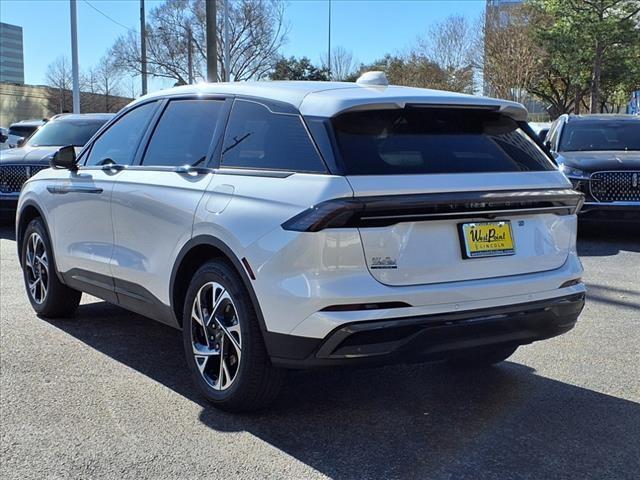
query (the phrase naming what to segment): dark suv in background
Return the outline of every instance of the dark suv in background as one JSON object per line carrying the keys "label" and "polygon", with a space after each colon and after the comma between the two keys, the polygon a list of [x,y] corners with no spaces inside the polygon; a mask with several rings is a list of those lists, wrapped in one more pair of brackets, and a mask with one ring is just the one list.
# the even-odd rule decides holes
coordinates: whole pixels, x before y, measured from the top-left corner
{"label": "dark suv in background", "polygon": [[608,115],[562,115],[552,125],[545,142],[555,157],[560,168],[572,182],[575,188],[585,194],[585,203],[581,211],[581,219],[598,219],[636,221],[640,220],[640,116],[610,114]]}
{"label": "dark suv in background", "polygon": [[79,150],[114,114],[61,114],[54,117],[31,135],[21,147],[4,150],[0,151],[0,221],[7,223],[13,221],[18,197],[23,184],[30,177],[41,170],[48,167],[50,158],[60,147],[72,145]]}

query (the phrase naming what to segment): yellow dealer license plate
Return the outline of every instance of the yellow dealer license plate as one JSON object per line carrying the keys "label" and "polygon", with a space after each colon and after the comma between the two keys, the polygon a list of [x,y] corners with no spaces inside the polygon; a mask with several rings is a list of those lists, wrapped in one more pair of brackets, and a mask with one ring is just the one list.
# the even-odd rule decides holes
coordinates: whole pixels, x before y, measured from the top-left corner
{"label": "yellow dealer license plate", "polygon": [[473,258],[512,255],[515,253],[514,243],[510,221],[499,221],[497,222],[486,222],[468,223],[460,224],[460,230],[463,244],[462,247],[464,258]]}

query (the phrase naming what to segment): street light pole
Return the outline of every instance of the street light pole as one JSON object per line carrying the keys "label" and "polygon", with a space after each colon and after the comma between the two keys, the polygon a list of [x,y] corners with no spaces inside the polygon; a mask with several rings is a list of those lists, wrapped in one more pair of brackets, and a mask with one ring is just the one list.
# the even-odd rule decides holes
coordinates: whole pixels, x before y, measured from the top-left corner
{"label": "street light pole", "polygon": [[216,21],[216,0],[206,0],[205,4],[206,8],[206,19],[207,69],[207,78],[208,82],[217,82],[217,44]]}
{"label": "street light pole", "polygon": [[77,19],[76,0],[70,0],[70,10],[71,32],[72,62],[73,101],[73,113],[80,113],[80,103],[79,80],[78,54],[77,33]]}
{"label": "street light pole", "polygon": [[142,95],[145,95],[147,92],[147,67],[146,44],[146,30],[145,11],[144,0],[140,0],[140,28],[141,36],[140,40],[141,44],[141,69],[142,91]]}
{"label": "street light pole", "polygon": [[186,27],[187,39],[187,44],[188,52],[187,50],[188,70],[188,83],[193,84],[193,70],[192,47],[192,33],[191,28],[189,25]]}
{"label": "street light pole", "polygon": [[230,81],[230,52],[229,29],[229,0],[225,0],[224,7],[224,63],[225,81],[228,82]]}
{"label": "street light pole", "polygon": [[328,79],[330,82],[332,74],[331,67],[331,0],[328,0],[328,5],[329,9],[328,14],[328,54],[327,58],[328,70]]}

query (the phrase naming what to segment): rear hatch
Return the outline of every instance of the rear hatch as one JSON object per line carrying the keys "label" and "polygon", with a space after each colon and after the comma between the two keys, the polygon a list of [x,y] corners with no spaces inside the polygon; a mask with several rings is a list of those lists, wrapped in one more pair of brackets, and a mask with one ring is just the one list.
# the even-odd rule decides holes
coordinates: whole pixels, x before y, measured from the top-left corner
{"label": "rear hatch", "polygon": [[335,220],[331,226],[355,226],[359,228],[367,264],[372,276],[382,283],[397,286],[480,279],[552,270],[562,266],[575,243],[576,220],[574,214],[581,201],[581,196],[570,189],[570,185],[551,160],[533,139],[526,124],[518,122],[494,109],[411,106],[400,109],[371,110],[343,113],[333,119],[338,161],[354,191],[354,198],[347,208],[350,212]]}

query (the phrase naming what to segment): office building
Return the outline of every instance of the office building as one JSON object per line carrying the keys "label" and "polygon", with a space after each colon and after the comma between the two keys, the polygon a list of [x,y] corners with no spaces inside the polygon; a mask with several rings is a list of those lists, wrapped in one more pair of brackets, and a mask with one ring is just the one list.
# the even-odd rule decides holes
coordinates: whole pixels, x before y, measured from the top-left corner
{"label": "office building", "polygon": [[20,84],[24,84],[24,69],[23,38],[22,27],[12,25],[0,22],[0,82],[6,82]]}

